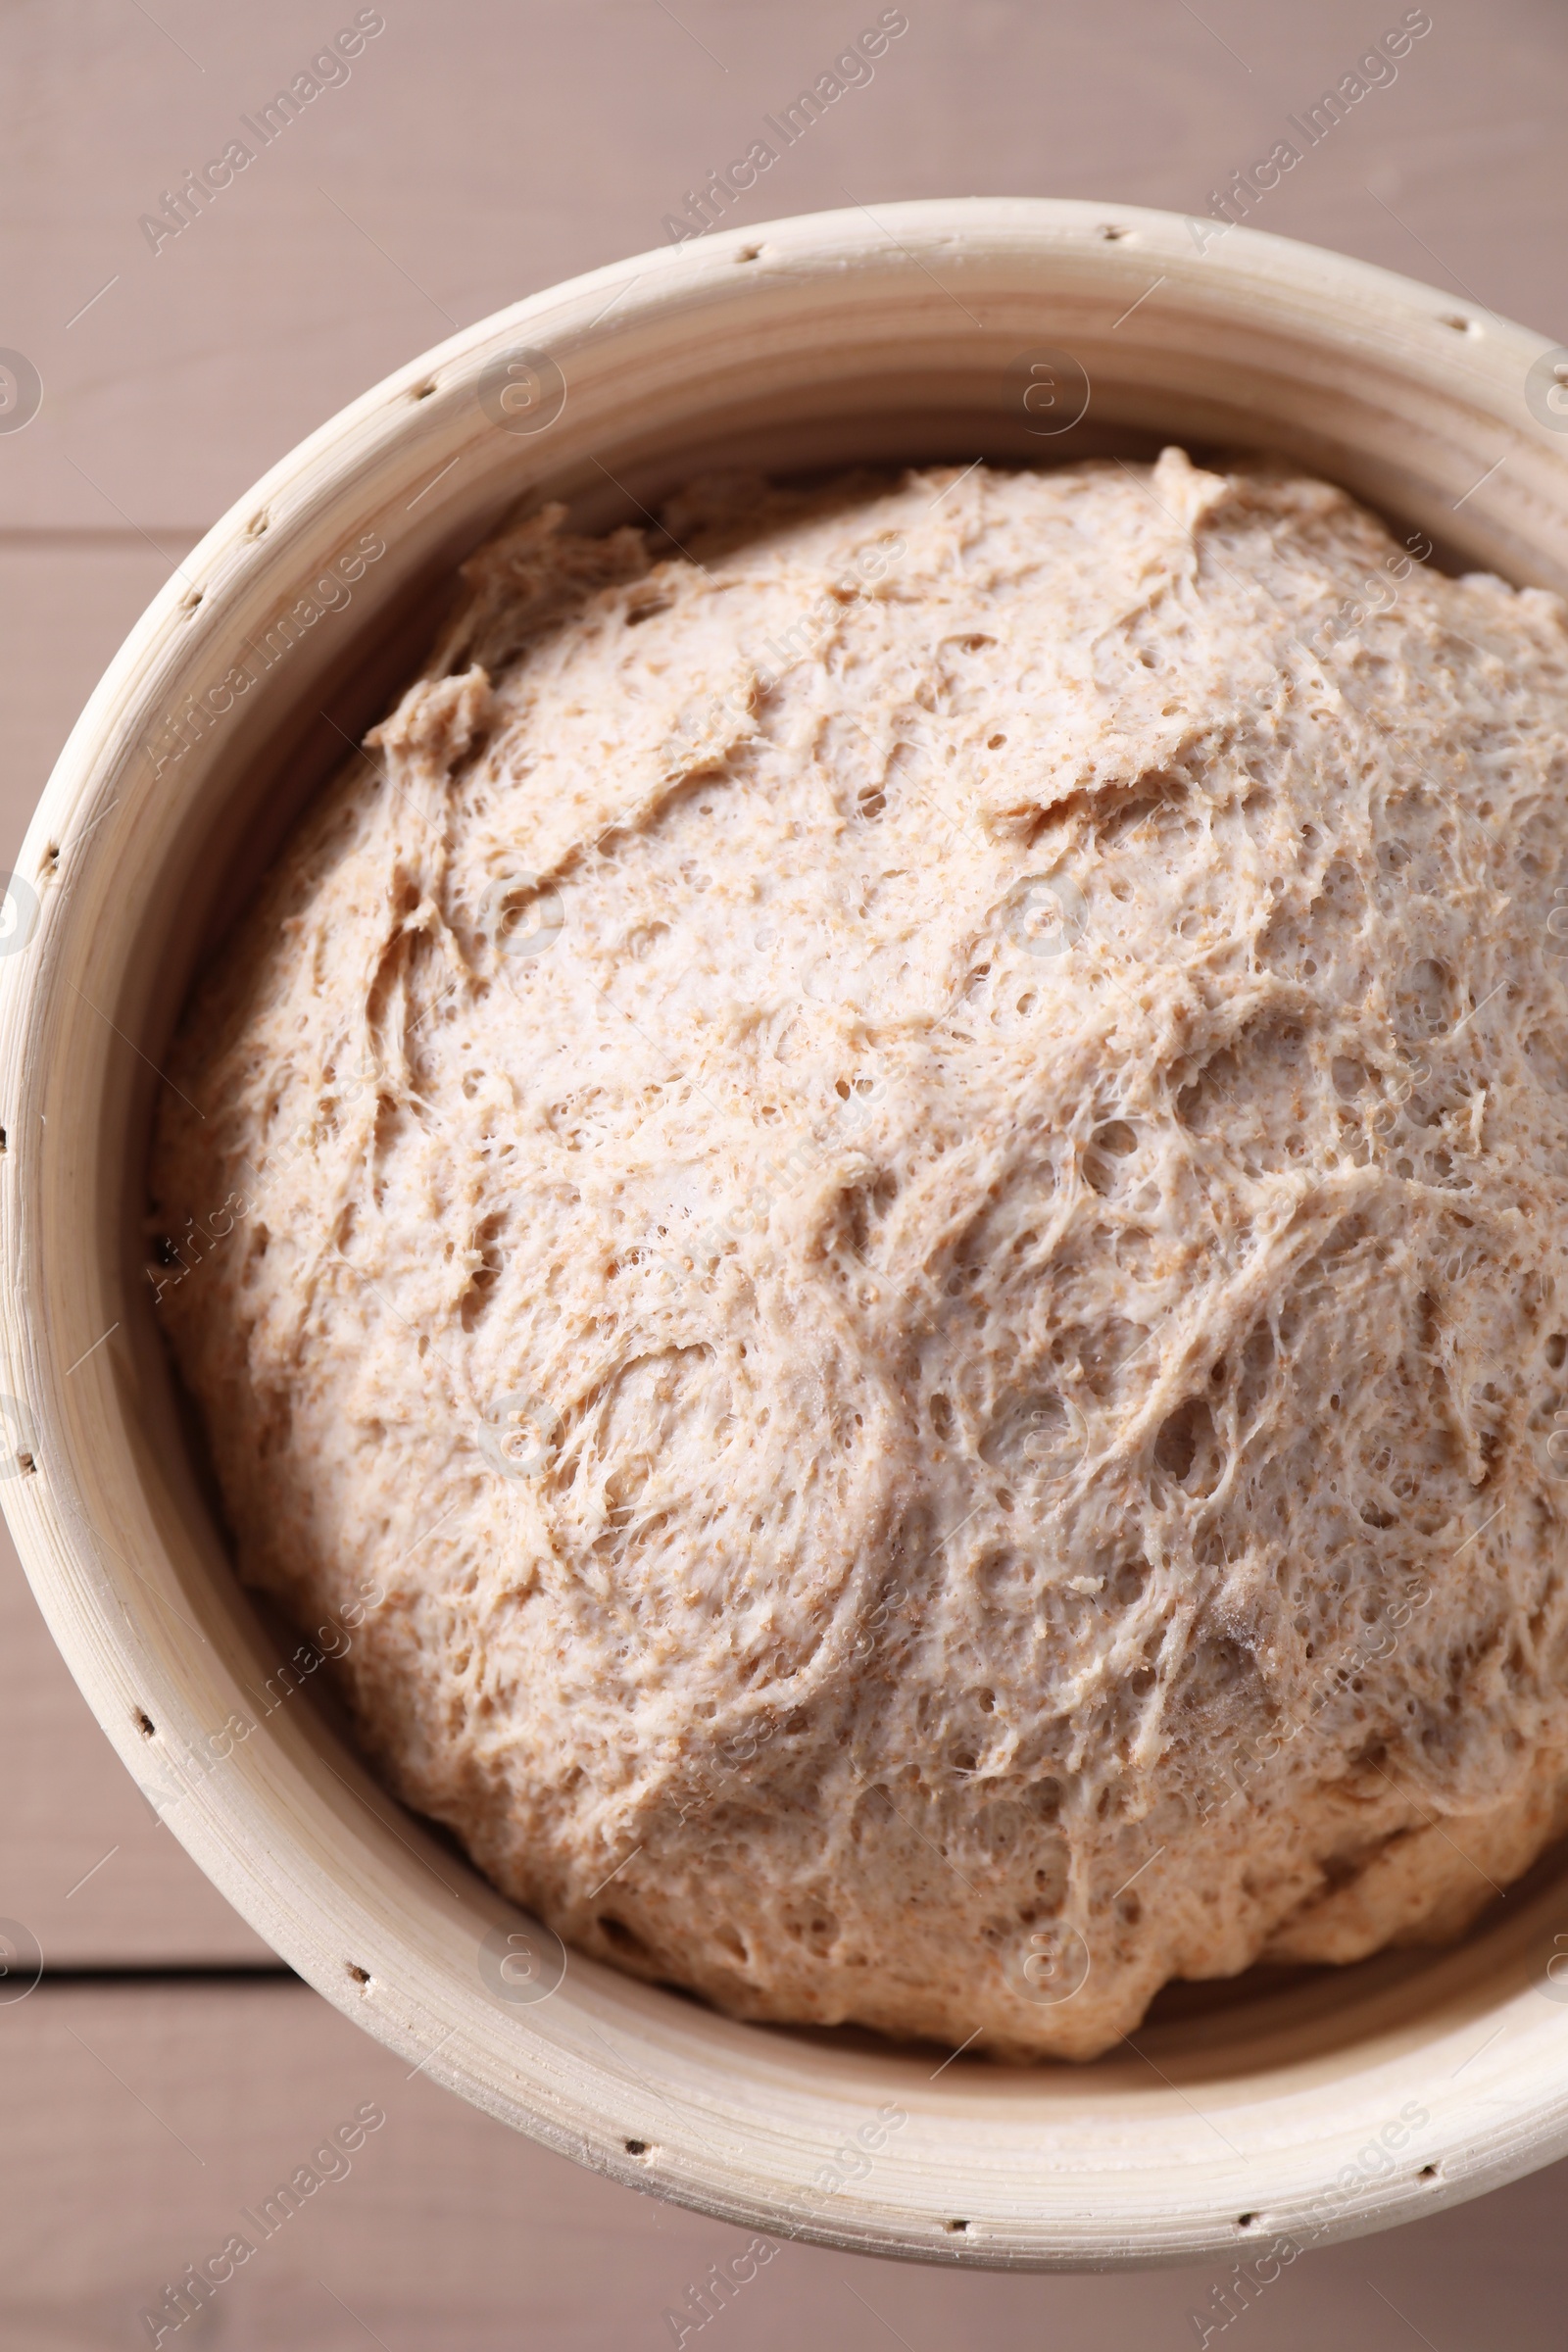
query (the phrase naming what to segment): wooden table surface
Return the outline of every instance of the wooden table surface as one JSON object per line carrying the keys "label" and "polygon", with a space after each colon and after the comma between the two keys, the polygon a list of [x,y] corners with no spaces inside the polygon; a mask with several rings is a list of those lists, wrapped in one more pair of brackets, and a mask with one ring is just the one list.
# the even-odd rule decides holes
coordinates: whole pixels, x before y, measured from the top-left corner
{"label": "wooden table surface", "polygon": [[[24,431],[0,432],[0,646],[7,723],[0,780],[0,869],[89,688],[141,607],[197,536],[277,455],[397,363],[524,292],[661,241],[665,219],[880,12],[871,0],[385,0],[347,79],[322,90],[203,215],[155,248],[141,221],[357,14],[298,0],[252,12],[221,0],[13,0],[0,17],[4,263],[0,340],[41,375],[43,407]],[[0,1542],[0,1916],[26,1924],[46,1958],[37,1989],[0,2006],[0,2342],[25,2352],[99,2352],[153,2340],[142,2313],[360,2108],[385,2115],[357,2152],[169,2344],[439,2352],[670,2345],[666,2315],[736,2234],[588,2176],[466,2108],[361,2034],[289,1975],[199,1875],[117,1763],[53,1649],[8,1543]],[[1405,12],[1368,0],[906,0],[907,30],[729,218],[951,193],[1077,195],[1199,211]],[[1423,2224],[1302,2258],[1227,2321],[1221,2266],[1107,2278],[1006,2278],[929,2271],[789,2247],[711,2324],[729,2352],[900,2342],[910,2352],[1247,2343],[1248,2352],[1558,2349],[1568,2249],[1551,2225],[1565,2166]],[[1407,271],[1567,340],[1568,17],[1548,0],[1430,0],[1431,30],[1258,207],[1254,221]]]}

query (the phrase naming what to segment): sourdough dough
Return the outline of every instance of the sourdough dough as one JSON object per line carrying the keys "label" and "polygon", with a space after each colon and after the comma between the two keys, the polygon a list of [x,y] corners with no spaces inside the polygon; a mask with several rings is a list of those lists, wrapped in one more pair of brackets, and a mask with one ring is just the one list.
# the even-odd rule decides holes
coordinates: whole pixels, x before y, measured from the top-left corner
{"label": "sourdough dough", "polygon": [[371,1591],[340,1671],[388,1782],[575,1946],[755,2018],[862,2024],[1014,2056],[1104,2050],[1165,1982],[1452,1935],[1562,1826],[1568,1771],[1567,1430],[1568,1008],[1552,908],[1568,841],[1568,636],[1554,596],[1429,569],[1337,489],[1259,466],[1203,472],[1173,448],[1155,466],[926,472],[788,492],[732,479],[695,484],[651,531],[574,539],[549,512],[484,549],[431,664],[305,823],[186,1019],[154,1148],[159,1306],[207,1427],[243,1572],[311,1625]]}

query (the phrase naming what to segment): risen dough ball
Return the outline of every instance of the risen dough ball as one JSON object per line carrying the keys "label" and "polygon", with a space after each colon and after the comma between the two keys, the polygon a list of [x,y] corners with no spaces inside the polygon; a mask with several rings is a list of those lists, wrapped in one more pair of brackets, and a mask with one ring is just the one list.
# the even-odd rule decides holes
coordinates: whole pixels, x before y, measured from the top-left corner
{"label": "risen dough ball", "polygon": [[861,2024],[1008,2055],[1102,2051],[1165,1982],[1454,1934],[1559,1828],[1568,1767],[1564,1493],[1551,1431],[1568,1383],[1568,1021],[1552,899],[1568,844],[1568,638],[1553,596],[1426,569],[1338,490],[1257,468],[1216,476],[1169,450],[1153,468],[1101,463],[1044,474],[945,470],[795,494],[708,482],[668,510],[669,535],[570,539],[545,514],[488,548],[428,671],[308,819],[187,1021],[155,1149],[162,1310],[209,1433],[244,1573],[313,1627],[376,1594],[341,1664],[365,1738],[393,1787],[574,1945],[755,2018]]}

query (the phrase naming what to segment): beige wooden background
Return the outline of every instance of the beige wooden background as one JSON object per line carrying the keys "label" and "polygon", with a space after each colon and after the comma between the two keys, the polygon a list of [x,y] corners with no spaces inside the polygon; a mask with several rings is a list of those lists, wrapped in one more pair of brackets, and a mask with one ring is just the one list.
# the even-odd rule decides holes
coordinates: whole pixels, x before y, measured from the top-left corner
{"label": "beige wooden background", "polygon": [[[199,532],[279,453],[396,363],[523,292],[660,241],[662,219],[878,14],[878,0],[390,0],[348,83],[322,93],[191,228],[154,254],[137,224],[189,166],[203,163],[356,12],[345,0],[9,0],[0,14],[0,346],[25,353],[44,378],[44,407],[24,431],[0,435],[0,869],[91,684],[137,612]],[[137,2315],[367,2099],[385,2108],[386,2125],[172,2344],[397,2352],[632,2352],[674,2340],[662,2314],[734,2243],[734,2233],[590,2178],[473,2113],[367,2040],[279,1967],[143,1806],[57,1660],[9,1546],[0,1537],[0,1915],[26,1923],[45,1952],[44,1982],[0,2015],[0,2344],[25,2352],[98,2352],[150,2340]],[[1197,210],[1404,13],[1398,0],[906,0],[910,27],[732,219],[948,192],[1085,195]],[[1398,2233],[1306,2255],[1223,2330],[1219,2268],[1098,2279],[966,2277],[788,2248],[710,2328],[727,2352],[902,2343],[907,2352],[1166,2347],[1245,2339],[1247,2352],[1560,2351],[1568,2278],[1567,2166]],[[1256,223],[1391,265],[1568,339],[1568,19],[1559,0],[1430,0],[1431,33],[1267,199]]]}

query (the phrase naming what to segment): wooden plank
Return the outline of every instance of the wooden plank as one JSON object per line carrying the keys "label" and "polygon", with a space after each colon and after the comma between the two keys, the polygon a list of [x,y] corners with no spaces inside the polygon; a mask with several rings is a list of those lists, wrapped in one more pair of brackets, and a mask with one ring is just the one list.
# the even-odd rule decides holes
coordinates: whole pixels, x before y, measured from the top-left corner
{"label": "wooden plank", "polygon": [[0,1531],[0,1912],[30,1930],[51,1968],[106,1965],[232,1964],[271,1960],[270,1951],[217,1891],[148,1806],[93,1719],[47,1633],[8,1537]]}
{"label": "wooden plank", "polygon": [[0,694],[5,711],[5,760],[0,769],[0,871],[9,870],[30,814],[60,750],[110,659],[146,605],[188,552],[196,534],[188,529],[141,534],[117,527],[114,531],[62,534],[0,531]]}
{"label": "wooden plank", "polygon": [[[676,2342],[665,2312],[691,2312],[689,2289],[751,2243],[743,2233],[614,2186],[538,2148],[431,2084],[296,1984],[48,1987],[0,2012],[0,2066],[11,2127],[0,2141],[0,2337],[33,2352],[92,2352],[152,2341],[141,2315],[236,2233],[254,2247],[198,2317],[163,2341],[252,2352],[304,2343],[323,2352],[625,2352]],[[1095,2278],[953,2274],[781,2243],[700,2333],[735,2352],[796,2352],[800,2344],[904,2344],[908,2352],[1038,2352],[1043,2344],[1101,2352],[1199,2343],[1196,2311],[1218,2346],[1244,2316],[1249,2352],[1384,2352],[1403,2342],[1552,2352],[1561,2342],[1555,2213],[1568,2181],[1562,2166],[1480,2201],[1380,2237],[1280,2259],[1265,2229],[1250,2252],[1264,2276],[1242,2281],[1226,2266]],[[385,2117],[357,2147],[316,2161],[332,2134],[368,2109]],[[263,2206],[302,2166],[331,2178],[299,2186],[299,2210]]]}
{"label": "wooden plank", "polygon": [[[148,1807],[94,1722],[58,1654],[29,1592],[9,1538],[0,1527],[0,1911],[26,1924],[52,1966],[255,1962],[270,1958],[267,1948],[220,1897]],[[0,870],[8,869],[33,804],[74,717],[122,637],[190,542],[187,534],[166,535],[159,549],[132,532],[42,544],[0,534],[0,695],[7,712],[6,760],[0,775]]]}
{"label": "wooden plank", "polygon": [[[268,143],[243,125],[318,52],[332,19],[311,0],[223,13],[184,0],[148,11],[85,0],[64,38],[47,11],[8,10],[0,28],[0,202],[26,228],[9,252],[5,341],[28,354],[44,380],[44,408],[24,435],[0,436],[0,517],[34,523],[156,523],[214,516],[298,438],[395,365],[487,312],[567,274],[661,243],[688,189],[740,154],[879,11],[839,0],[798,0],[789,11],[691,0],[674,12],[637,0],[476,0],[455,24],[442,10],[388,10],[385,30]],[[1212,189],[1291,134],[1286,122],[1350,72],[1383,21],[1359,0],[1266,12],[1220,0],[1199,13],[1152,0],[1082,11],[926,0],[861,86],[847,90],[725,214],[734,223],[821,207],[952,192],[1098,195],[1203,212]],[[1567,332],[1557,252],[1568,161],[1556,129],[1568,101],[1568,36],[1533,0],[1438,9],[1432,32],[1338,125],[1254,208],[1257,226],[1315,239],[1440,282],[1550,330]],[[238,138],[255,152],[237,176],[154,253],[142,225],[184,172]]]}

